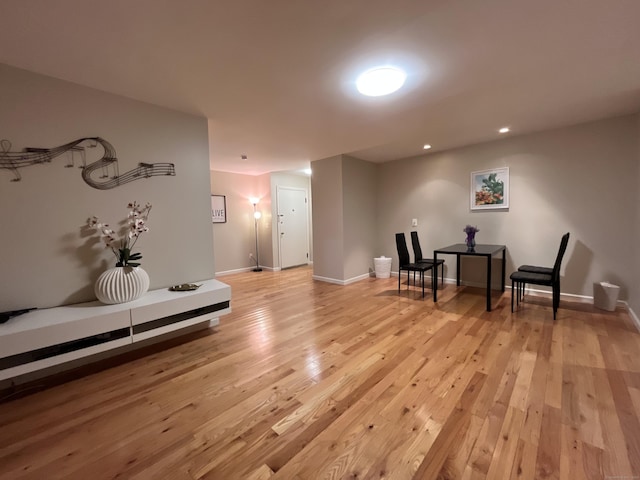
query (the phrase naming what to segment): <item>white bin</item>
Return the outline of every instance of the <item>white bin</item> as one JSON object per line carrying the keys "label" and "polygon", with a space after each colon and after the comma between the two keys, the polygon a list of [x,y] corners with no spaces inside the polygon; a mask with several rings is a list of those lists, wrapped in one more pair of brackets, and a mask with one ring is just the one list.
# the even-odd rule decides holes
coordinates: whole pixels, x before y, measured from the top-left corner
{"label": "white bin", "polygon": [[615,311],[620,290],[619,286],[606,282],[594,283],[594,306],[600,309],[611,311]]}
{"label": "white bin", "polygon": [[376,278],[388,278],[390,277],[392,258],[383,256],[374,258],[374,267]]}

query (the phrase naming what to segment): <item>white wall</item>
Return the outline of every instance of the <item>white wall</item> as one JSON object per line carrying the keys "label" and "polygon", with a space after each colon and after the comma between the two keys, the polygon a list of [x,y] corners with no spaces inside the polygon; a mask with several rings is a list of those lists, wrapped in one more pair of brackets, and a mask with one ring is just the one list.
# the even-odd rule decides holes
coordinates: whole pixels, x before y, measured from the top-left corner
{"label": "white wall", "polygon": [[[128,201],[152,202],[153,208],[149,221],[150,231],[140,238],[138,246],[143,256],[142,265],[149,274],[152,289],[179,283],[211,278],[214,274],[209,200],[207,120],[17,69],[0,65],[0,130],[2,138],[12,141],[12,152],[28,147],[55,147],[79,138],[101,136],[114,145],[119,161],[120,174],[132,169],[140,162],[170,162],[175,164],[176,176],[142,179],[111,190],[102,191],[90,187],[83,181],[78,168],[63,168],[69,156],[60,157],[49,163],[21,169],[23,181],[11,183],[12,173],[0,169],[0,215],[3,233],[0,237],[0,260],[2,275],[0,282],[0,311],[31,307],[48,307],[94,299],[93,283],[101,272],[115,264],[114,256],[102,247],[96,236],[90,236],[83,229],[88,217],[95,215],[113,225],[126,217]],[[96,161],[103,153],[99,147],[87,152],[87,162]]]}
{"label": "white wall", "polygon": [[[476,237],[477,242],[507,245],[507,275],[521,264],[553,265],[562,233],[571,232],[571,238],[562,269],[562,292],[592,296],[594,281],[608,280],[622,286],[621,298],[628,298],[638,279],[629,261],[634,258],[637,236],[634,232],[638,216],[638,137],[637,116],[625,116],[567,128],[508,138],[494,142],[382,164],[379,177],[379,252],[395,252],[394,233],[412,230],[411,219],[416,217],[424,256],[435,248],[464,241],[463,227],[467,224],[477,225],[480,230]],[[510,166],[511,205],[508,211],[471,212],[469,208],[470,172],[501,166]],[[455,278],[455,257],[446,256],[448,277]],[[477,269],[466,279],[482,281],[482,272]],[[397,254],[392,267],[397,271]]]}

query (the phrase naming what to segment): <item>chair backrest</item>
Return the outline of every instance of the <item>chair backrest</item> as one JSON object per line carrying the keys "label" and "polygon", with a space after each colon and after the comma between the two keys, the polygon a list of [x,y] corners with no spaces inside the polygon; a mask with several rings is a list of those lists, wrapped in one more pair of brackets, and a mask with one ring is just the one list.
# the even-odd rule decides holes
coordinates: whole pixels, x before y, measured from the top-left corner
{"label": "chair backrest", "polygon": [[412,245],[414,253],[415,262],[417,263],[421,262],[423,258],[417,231],[412,231],[411,234]]}
{"label": "chair backrest", "polygon": [[554,281],[558,281],[559,279],[562,260],[568,245],[570,233],[566,233],[562,238],[559,250],[554,265],[553,269],[553,273],[552,273]]}
{"label": "chair backrest", "polygon": [[406,241],[405,234],[403,233],[396,233],[396,243],[397,251],[399,259],[399,266],[402,267],[406,265],[410,264],[410,260],[409,253]]}

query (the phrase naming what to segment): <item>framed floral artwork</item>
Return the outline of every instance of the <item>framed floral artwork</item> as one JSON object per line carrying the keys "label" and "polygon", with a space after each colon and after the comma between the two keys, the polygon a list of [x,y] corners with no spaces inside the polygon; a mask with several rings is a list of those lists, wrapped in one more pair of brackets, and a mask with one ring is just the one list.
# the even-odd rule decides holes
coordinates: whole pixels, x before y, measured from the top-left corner
{"label": "framed floral artwork", "polygon": [[212,223],[226,223],[227,219],[226,210],[226,197],[223,195],[211,195],[211,207]]}
{"label": "framed floral artwork", "polygon": [[473,172],[471,174],[470,208],[474,210],[509,209],[509,167],[503,167]]}

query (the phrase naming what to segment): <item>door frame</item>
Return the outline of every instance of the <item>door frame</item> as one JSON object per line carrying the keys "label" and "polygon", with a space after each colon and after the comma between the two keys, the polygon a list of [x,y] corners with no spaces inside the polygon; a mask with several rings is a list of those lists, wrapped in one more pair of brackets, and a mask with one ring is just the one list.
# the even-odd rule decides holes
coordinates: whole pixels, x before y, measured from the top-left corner
{"label": "door frame", "polygon": [[309,210],[309,191],[305,188],[277,185],[276,188],[276,232],[278,248],[278,262],[280,269],[289,267],[283,267],[280,228],[280,199],[279,195],[281,190],[300,191],[304,193],[306,201],[305,204],[305,217],[306,221],[305,230],[305,242],[307,253],[307,266],[310,262],[309,253],[310,252],[309,243],[309,223],[310,219]]}

